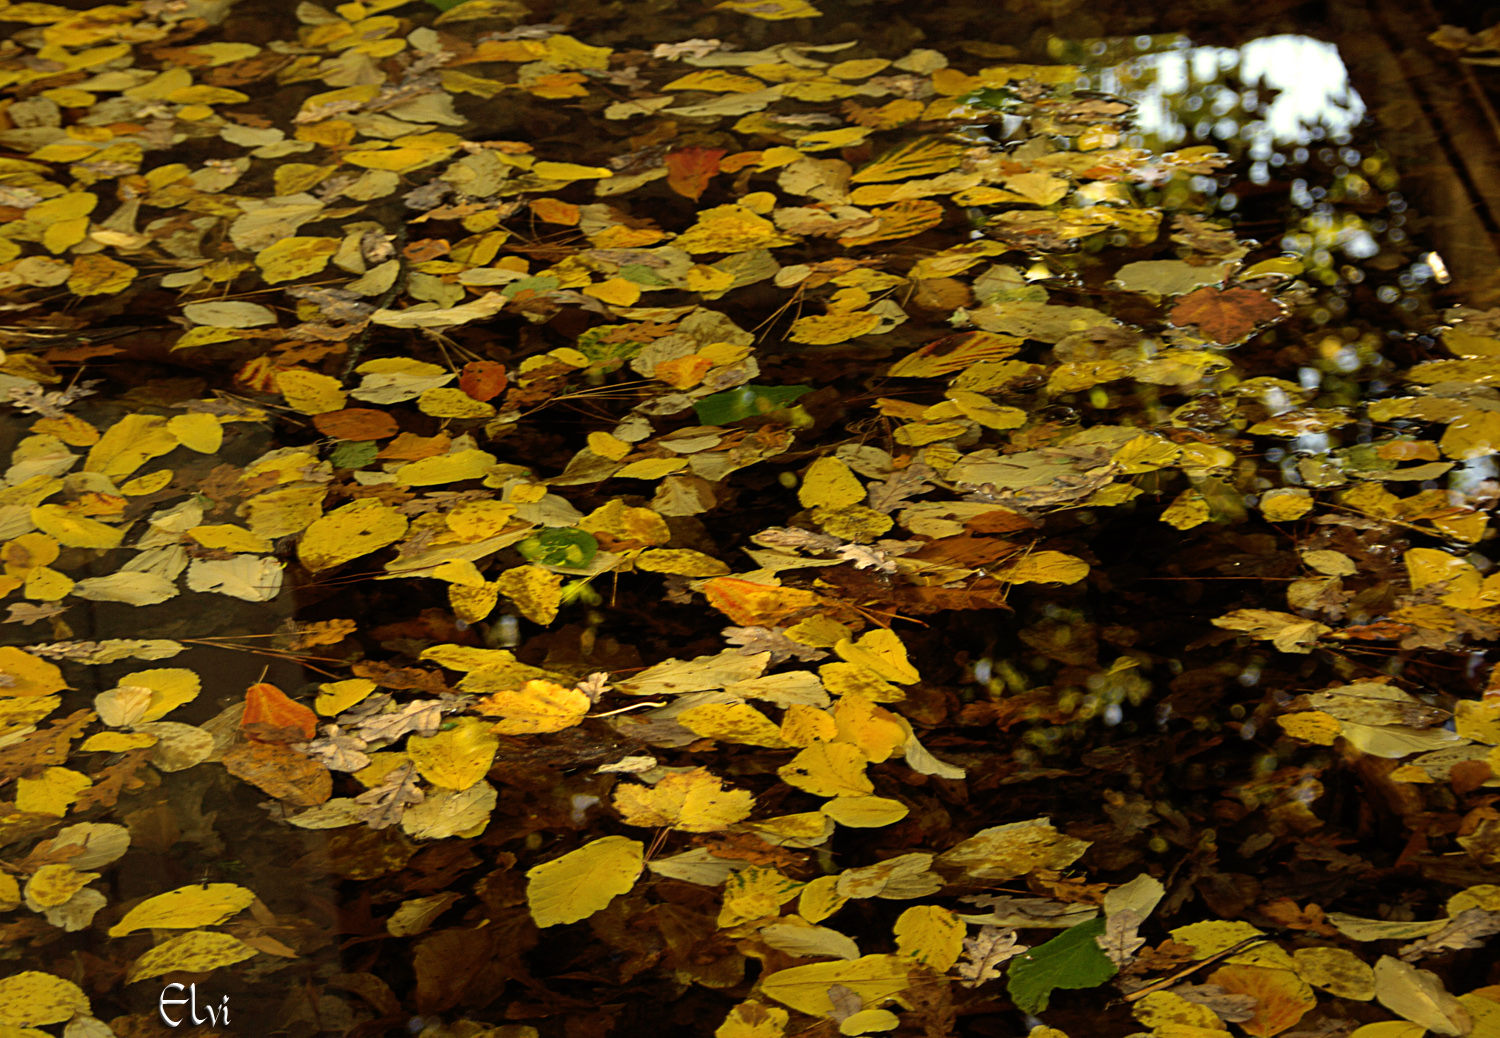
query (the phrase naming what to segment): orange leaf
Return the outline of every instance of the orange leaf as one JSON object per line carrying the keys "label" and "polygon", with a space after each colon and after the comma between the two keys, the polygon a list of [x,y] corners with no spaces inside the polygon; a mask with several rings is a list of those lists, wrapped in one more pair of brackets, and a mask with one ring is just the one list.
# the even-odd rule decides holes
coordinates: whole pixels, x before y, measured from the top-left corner
{"label": "orange leaf", "polygon": [[580,211],[577,205],[550,198],[531,199],[530,207],[537,218],[545,222],[573,226],[580,222]]}
{"label": "orange leaf", "polygon": [[1253,995],[1257,1000],[1254,1016],[1239,1025],[1250,1035],[1260,1038],[1269,1038],[1295,1025],[1316,1003],[1316,998],[1310,986],[1292,970],[1243,965],[1227,965],[1217,970],[1207,978],[1209,983],[1218,985],[1230,993]]}
{"label": "orange leaf", "polygon": [[730,577],[719,577],[707,582],[703,589],[709,603],[739,624],[745,626],[775,626],[794,615],[814,607],[821,599],[812,592],[794,588],[776,587]]}
{"label": "orange leaf", "polygon": [[281,369],[268,357],[263,356],[252,359],[244,364],[235,374],[234,382],[241,389],[254,392],[271,393],[276,391],[276,376]]}
{"label": "orange leaf", "polygon": [[1170,320],[1175,326],[1196,325],[1201,333],[1213,341],[1224,344],[1234,343],[1250,334],[1258,324],[1282,316],[1282,310],[1275,301],[1263,293],[1243,288],[1218,289],[1212,286],[1205,286],[1183,297],[1170,313]]}
{"label": "orange leaf", "polygon": [[460,373],[459,388],[472,399],[483,402],[491,400],[505,390],[508,383],[505,365],[488,359],[467,363]]}
{"label": "orange leaf", "polygon": [[311,740],[316,733],[317,720],[313,710],[290,699],[276,686],[265,683],[258,683],[249,687],[246,696],[246,704],[240,727],[243,732],[252,739],[267,742],[286,742]]}
{"label": "orange leaf", "polygon": [[399,429],[395,419],[387,412],[366,408],[347,408],[341,410],[326,412],[313,416],[312,421],[315,428],[322,434],[332,439],[355,441],[371,441],[395,435]]}
{"label": "orange leaf", "polygon": [[711,178],[719,172],[720,160],[727,154],[726,150],[695,147],[669,153],[665,159],[665,164],[668,170],[668,185],[675,193],[696,201],[707,187]]}

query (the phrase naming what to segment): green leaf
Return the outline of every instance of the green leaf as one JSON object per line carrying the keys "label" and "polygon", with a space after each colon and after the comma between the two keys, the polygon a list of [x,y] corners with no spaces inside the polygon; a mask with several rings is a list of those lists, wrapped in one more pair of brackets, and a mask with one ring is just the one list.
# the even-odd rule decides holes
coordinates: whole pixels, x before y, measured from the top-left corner
{"label": "green leaf", "polygon": [[699,421],[706,425],[723,425],[783,408],[802,396],[812,391],[812,387],[807,385],[775,386],[745,385],[705,397],[694,404],[694,409]]}
{"label": "green leaf", "polygon": [[983,87],[969,93],[959,99],[960,103],[972,107],[986,108],[999,111],[1009,111],[1019,106],[1021,102],[1014,92],[1001,88]]}
{"label": "green leaf", "polygon": [[598,541],[587,531],[570,528],[553,528],[527,538],[517,545],[518,552],[531,563],[579,568],[587,565],[598,552]]}
{"label": "green leaf", "polygon": [[1105,932],[1106,921],[1101,917],[1072,927],[1046,943],[1014,960],[1008,972],[1007,989],[1016,1006],[1026,1012],[1036,1013],[1046,1009],[1053,990],[1090,988],[1102,984],[1118,972],[1118,968],[1105,954],[1095,939]]}
{"label": "green leaf", "polygon": [[373,462],[380,451],[379,444],[373,441],[352,441],[339,444],[330,455],[330,460],[335,468],[348,469],[359,469]]}
{"label": "green leaf", "polygon": [[428,0],[426,1],[441,11],[445,12],[459,6],[468,0]]}

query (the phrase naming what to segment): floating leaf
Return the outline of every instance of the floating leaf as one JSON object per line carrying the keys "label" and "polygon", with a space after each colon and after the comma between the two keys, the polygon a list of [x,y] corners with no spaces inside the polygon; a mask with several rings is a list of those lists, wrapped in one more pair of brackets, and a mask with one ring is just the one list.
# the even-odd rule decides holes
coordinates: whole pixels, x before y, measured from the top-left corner
{"label": "floating leaf", "polygon": [[1105,931],[1105,919],[1097,919],[1075,925],[1044,944],[1013,960],[1008,972],[1007,991],[1016,1006],[1031,1014],[1047,1009],[1053,990],[1091,988],[1103,984],[1118,972],[1118,968],[1103,952],[1096,940]]}
{"label": "floating leaf", "polygon": [[526,899],[533,921],[541,928],[582,920],[605,908],[617,896],[630,890],[642,871],[644,846],[640,842],[620,836],[609,836],[594,840],[558,858],[532,868],[527,873]]}

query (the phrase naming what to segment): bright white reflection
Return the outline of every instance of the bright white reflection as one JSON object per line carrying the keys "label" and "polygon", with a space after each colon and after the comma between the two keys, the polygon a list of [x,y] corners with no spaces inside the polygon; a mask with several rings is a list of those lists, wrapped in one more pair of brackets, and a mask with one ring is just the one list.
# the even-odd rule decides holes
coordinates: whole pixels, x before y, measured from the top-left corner
{"label": "bright white reflection", "polygon": [[1272,155],[1273,145],[1306,144],[1324,137],[1338,137],[1351,131],[1365,115],[1366,107],[1351,84],[1335,45],[1296,34],[1257,39],[1238,49],[1184,46],[1178,50],[1142,55],[1123,68],[1105,70],[1101,76],[1100,89],[1136,100],[1136,131],[1147,138],[1166,145],[1182,141],[1188,134],[1182,114],[1194,122],[1206,119],[1216,122],[1235,101],[1235,93],[1223,85],[1207,90],[1197,111],[1184,112],[1180,102],[1175,113],[1171,100],[1193,92],[1193,84],[1212,83],[1221,70],[1236,69],[1247,90],[1259,88],[1280,91],[1263,118],[1238,127],[1237,134],[1250,143],[1250,157],[1263,160]]}

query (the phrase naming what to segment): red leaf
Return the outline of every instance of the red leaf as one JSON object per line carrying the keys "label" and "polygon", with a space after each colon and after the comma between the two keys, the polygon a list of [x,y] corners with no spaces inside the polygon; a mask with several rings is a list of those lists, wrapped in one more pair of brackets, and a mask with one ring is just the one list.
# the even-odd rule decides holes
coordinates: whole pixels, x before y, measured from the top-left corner
{"label": "red leaf", "polygon": [[494,361],[482,360],[467,363],[460,372],[459,387],[464,393],[477,401],[486,402],[499,395],[507,386],[508,382],[505,365]]}
{"label": "red leaf", "polygon": [[664,158],[668,172],[668,186],[676,193],[690,199],[697,200],[706,188],[712,177],[718,173],[720,160],[727,154],[726,150],[693,147],[670,153]]}
{"label": "red leaf", "polygon": [[276,686],[258,682],[247,689],[245,710],[240,725],[242,732],[253,739],[265,742],[290,742],[311,740],[316,733],[317,719],[312,710],[292,700]]}

